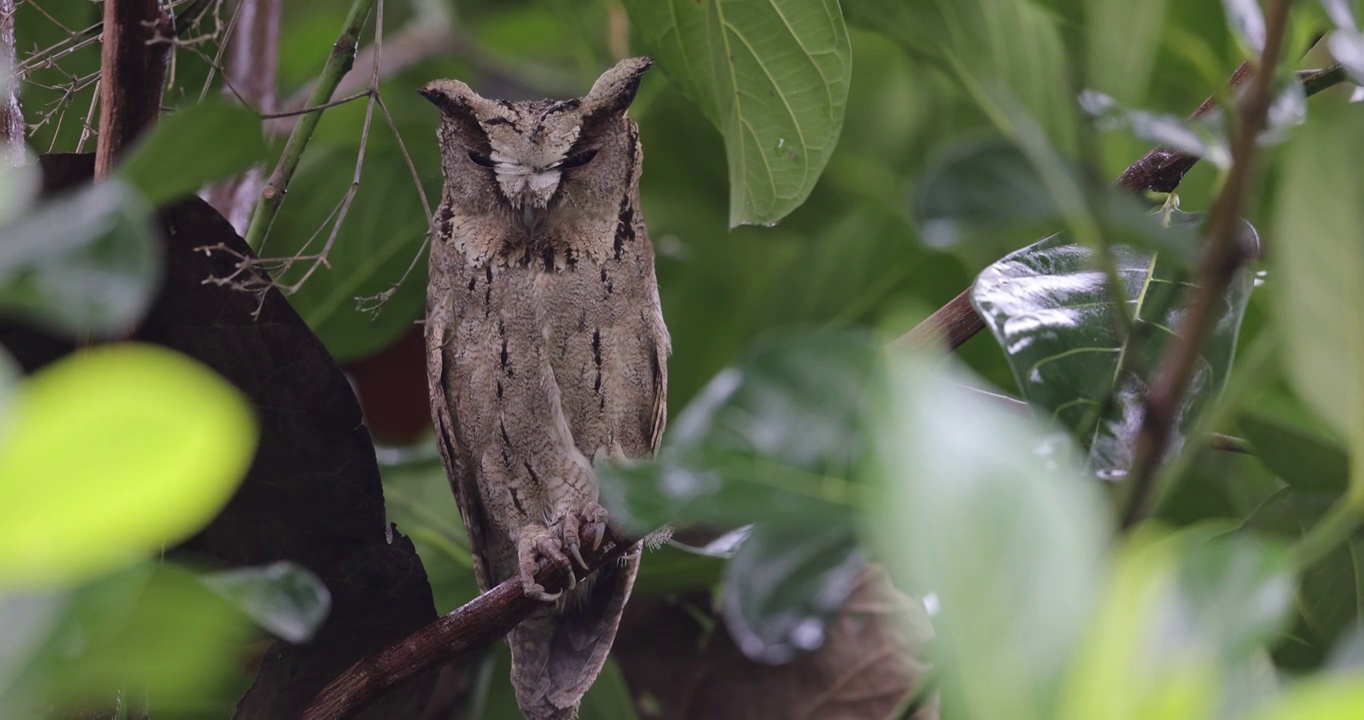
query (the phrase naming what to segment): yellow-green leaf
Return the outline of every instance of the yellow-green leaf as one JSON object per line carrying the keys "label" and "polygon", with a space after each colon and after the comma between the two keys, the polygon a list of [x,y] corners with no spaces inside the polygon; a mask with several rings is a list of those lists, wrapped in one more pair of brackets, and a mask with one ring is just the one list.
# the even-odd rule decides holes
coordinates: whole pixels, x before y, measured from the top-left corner
{"label": "yellow-green leaf", "polygon": [[15,391],[9,417],[9,431],[0,443],[0,586],[43,587],[65,584],[113,568],[187,537],[208,522],[225,504],[244,475],[255,449],[257,427],[247,402],[237,390],[206,367],[172,351],[151,345],[126,344],[81,351],[39,371]]}
{"label": "yellow-green leaf", "polygon": [[1355,720],[1364,706],[1364,678],[1357,675],[1327,675],[1306,682],[1298,686],[1261,712],[1252,716],[1252,720]]}

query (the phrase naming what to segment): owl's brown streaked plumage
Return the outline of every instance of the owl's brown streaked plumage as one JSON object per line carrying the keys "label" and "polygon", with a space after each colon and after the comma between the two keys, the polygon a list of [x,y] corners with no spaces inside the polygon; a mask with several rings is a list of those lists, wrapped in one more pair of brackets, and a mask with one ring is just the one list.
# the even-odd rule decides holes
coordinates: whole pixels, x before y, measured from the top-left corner
{"label": "owl's brown streaked plumage", "polygon": [[426,331],[432,410],[441,454],[469,534],[479,584],[483,590],[518,574],[527,594],[551,602],[510,634],[517,702],[528,718],[571,718],[604,663],[639,564],[639,548],[558,597],[547,595],[532,577],[540,559],[564,565],[577,561],[581,546],[600,542],[606,514],[599,504],[592,464],[599,459],[649,457],[657,450],[665,422],[668,337],[660,309],[652,249],[639,208],[640,146],[637,127],[625,114],[650,60],[632,57],[607,70],[582,99],[517,102],[483,99],[462,82],[437,79],[420,91],[441,109],[440,141],[445,182],[431,249]]}

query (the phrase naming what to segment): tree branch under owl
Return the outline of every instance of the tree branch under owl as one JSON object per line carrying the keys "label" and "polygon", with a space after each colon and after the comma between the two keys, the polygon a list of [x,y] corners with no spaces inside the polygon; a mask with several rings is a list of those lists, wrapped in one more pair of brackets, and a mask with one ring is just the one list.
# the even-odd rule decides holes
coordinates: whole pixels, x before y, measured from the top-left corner
{"label": "tree branch under owl", "polygon": [[[455,610],[393,644],[359,660],[328,684],[299,715],[300,720],[338,720],[355,714],[404,682],[441,666],[468,653],[484,648],[507,634],[522,621],[546,604],[525,596],[520,578],[513,576]],[[622,556],[637,541],[620,539],[608,528],[605,539],[595,551],[585,547],[582,554],[588,570],[575,569],[576,579],[581,580]],[[542,563],[535,575],[535,581],[551,593],[565,589],[567,577],[561,568]]]}
{"label": "tree branch under owl", "polygon": [[[984,329],[985,325],[970,303],[970,287],[951,300],[898,339],[895,344],[908,347],[921,347],[931,344],[939,344],[948,352],[954,351]],[[1155,147],[1127,168],[1115,182],[1117,186],[1136,193],[1150,190],[1158,192],[1174,192],[1186,173],[1199,161],[1198,157],[1164,147]],[[1345,72],[1338,64],[1324,70],[1300,74],[1306,95],[1311,96],[1346,80]],[[1250,77],[1250,64],[1242,63],[1228,81],[1229,88],[1237,89]],[[1188,118],[1193,121],[1206,116],[1219,106],[1215,98],[1208,98]]]}

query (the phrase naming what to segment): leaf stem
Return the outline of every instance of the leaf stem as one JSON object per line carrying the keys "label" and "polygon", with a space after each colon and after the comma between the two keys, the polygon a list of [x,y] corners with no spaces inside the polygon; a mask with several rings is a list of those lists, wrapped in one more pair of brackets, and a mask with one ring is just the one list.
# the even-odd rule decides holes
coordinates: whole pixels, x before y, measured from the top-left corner
{"label": "leaf stem", "polygon": [[[310,112],[301,116],[289,136],[279,162],[262,189],[244,239],[253,250],[260,250],[282,202],[305,149],[321,117],[322,112]],[[360,34],[376,0],[353,0],[343,28],[326,61],[307,104],[311,108],[325,105],[330,102],[336,87],[351,68],[356,54]]]}
{"label": "leaf stem", "polygon": [[1262,55],[1251,78],[1249,88],[1239,107],[1238,127],[1231,146],[1233,163],[1223,188],[1211,210],[1207,229],[1208,243],[1198,270],[1196,286],[1179,336],[1166,349],[1147,396],[1141,425],[1135,443],[1130,495],[1122,519],[1122,528],[1130,528],[1148,513],[1154,477],[1165,456],[1182,400],[1192,377],[1193,370],[1224,293],[1249,256],[1241,240],[1241,211],[1251,180],[1259,136],[1266,123],[1267,112],[1272,99],[1272,81],[1283,43],[1290,0],[1271,0],[1266,15],[1266,38]]}

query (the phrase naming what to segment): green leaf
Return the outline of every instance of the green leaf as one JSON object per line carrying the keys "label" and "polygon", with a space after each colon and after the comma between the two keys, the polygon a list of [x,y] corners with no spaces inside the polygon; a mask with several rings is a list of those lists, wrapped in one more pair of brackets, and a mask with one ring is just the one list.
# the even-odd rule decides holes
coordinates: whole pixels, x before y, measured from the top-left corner
{"label": "green leaf", "polygon": [[1135,3],[1124,0],[1085,0],[1085,41],[1087,53],[1086,79],[1093,86],[1128,103],[1144,103],[1150,79],[1155,63],[1167,14],[1167,0],[1151,0]]}
{"label": "green leaf", "polygon": [[166,115],[129,152],[117,169],[117,173],[140,191],[151,205],[160,205],[181,196],[194,193],[206,184],[245,171],[265,158],[266,150],[260,117],[250,110],[225,98],[215,98]]}
{"label": "green leaf", "polygon": [[145,203],[122,182],[112,180],[85,187],[46,203],[27,216],[0,229],[0,312],[35,320],[70,335],[113,335],[127,330],[148,308],[161,275],[160,254]]}
{"label": "green leaf", "polygon": [[[15,702],[35,704],[59,703],[65,706],[105,707],[122,697],[157,708],[157,712],[182,717],[228,717],[251,679],[240,668],[239,652],[252,636],[251,622],[224,600],[205,588],[192,574],[175,567],[143,563],[76,589],[57,601],[58,615],[40,630],[44,639],[14,684],[11,694],[2,697],[8,712]],[[18,713],[22,717],[40,717],[48,713]]]}
{"label": "green leaf", "polygon": [[971,718],[1055,718],[1052,691],[1090,613],[1100,576],[1100,561],[1108,537],[1107,516],[1098,487],[1084,479],[1065,436],[1041,434],[1031,418],[1021,417],[962,387],[972,383],[953,369],[925,359],[909,358],[897,361],[875,430],[878,487],[867,507],[884,558],[901,590],[915,594],[935,593],[940,609],[934,619],[944,707],[961,707]]}
{"label": "green leaf", "polygon": [[0,586],[39,588],[66,584],[119,566],[185,538],[206,524],[225,504],[244,475],[255,451],[256,429],[251,410],[239,391],[208,369],[183,356],[153,345],[126,344],[95,347],[62,359],[33,375],[14,395],[9,432],[0,446]]}
{"label": "green leaf", "polygon": [[1328,45],[1332,55],[1346,70],[1357,84],[1364,83],[1364,34],[1356,30],[1337,29],[1328,36]]}
{"label": "green leaf", "polygon": [[1300,490],[1342,493],[1348,485],[1349,458],[1337,443],[1277,416],[1260,413],[1246,413],[1238,421],[1238,426],[1254,448],[1255,456],[1287,483]]}
{"label": "green leaf", "polygon": [[756,524],[726,568],[722,613],[736,646],[749,658],[771,664],[782,664],[823,645],[827,619],[837,613],[851,591],[865,561],[859,547],[854,518],[849,512],[811,525]]}
{"label": "green leaf", "polygon": [[[1364,539],[1356,533],[1349,541],[1328,554],[1303,573],[1298,588],[1296,608],[1297,613],[1293,628],[1273,649],[1276,665],[1290,669],[1312,669],[1324,660],[1328,651],[1344,633],[1358,622],[1361,597],[1360,588],[1364,586]],[[1290,487],[1282,489],[1268,498],[1245,523],[1246,529],[1295,541],[1316,525],[1335,503],[1339,493],[1302,490]]]}
{"label": "green leaf", "polygon": [[837,0],[771,0],[759,3],[727,0],[626,0],[625,5],[648,51],[672,81],[699,107],[724,136],[729,166],[730,227],[746,224],[774,224],[800,205],[810,193],[834,149],[842,127],[851,73],[851,48]]}
{"label": "green leaf", "polygon": [[203,576],[201,580],[210,589],[239,608],[259,625],[282,639],[295,644],[307,642],[326,618],[331,608],[331,596],[325,585],[310,571],[291,562],[282,561],[263,567],[249,567],[222,571]]}
{"label": "green leaf", "polygon": [[647,553],[641,563],[631,597],[655,597],[706,589],[720,582],[726,566],[725,558],[698,553],[670,543]]}
{"label": "green leaf", "polygon": [[647,532],[667,523],[708,525],[727,528],[759,521],[801,523],[849,508],[854,491],[848,479],[863,444],[861,437],[863,415],[881,350],[867,334],[850,332],[772,335],[756,345],[736,366],[722,371],[671,424],[657,461],[626,465],[602,465],[597,468],[603,502],[610,508],[614,521],[633,532]]}
{"label": "green leaf", "polygon": [[[425,306],[426,257],[424,252],[407,280],[375,315],[361,310],[357,301],[389,290],[398,281],[421,249],[427,230],[424,212],[411,174],[401,156],[391,151],[366,158],[361,182],[328,255],[328,264],[319,267],[288,300],[340,362],[358,359],[390,345],[422,316]],[[350,187],[355,165],[355,149],[332,147],[307,155],[291,185],[291,200],[282,206],[262,255],[271,257],[316,256],[332,234],[336,211]],[[284,287],[298,283],[314,262],[303,258],[275,276]]]}
{"label": "green leaf", "polygon": [[[1140,423],[1145,386],[1142,379],[1157,366],[1162,353],[1180,325],[1187,278],[1161,256],[1119,245],[1111,248],[1111,256],[1122,282],[1122,294],[1136,323],[1137,339],[1123,336],[1104,272],[1096,269],[1095,250],[1073,244],[1061,233],[1011,254],[983,271],[972,288],[971,301],[1002,347],[1025,400],[1075,435],[1088,454],[1090,467],[1104,478],[1124,476],[1131,463],[1132,446]],[[1217,397],[1226,382],[1253,278],[1244,270],[1232,282],[1211,336],[1201,352],[1188,392],[1182,399],[1171,452],[1179,448],[1201,411]],[[1179,212],[1170,219],[1172,224],[1195,225],[1199,217]],[[1121,363],[1127,353],[1128,370],[1120,376]],[[1114,400],[1100,417],[1110,391]],[[1247,238],[1255,238],[1254,229],[1246,224]]]}
{"label": "green leaf", "polygon": [[1312,720],[1355,720],[1364,704],[1364,677],[1357,673],[1337,675],[1319,675],[1303,682],[1284,694],[1280,699],[1262,711],[1250,716],[1251,720],[1300,720],[1308,718]]}
{"label": "green leaf", "polygon": [[1358,371],[1364,361],[1364,284],[1358,280],[1364,273],[1364,244],[1359,243],[1359,228],[1364,226],[1364,179],[1351,159],[1364,152],[1364,116],[1354,109],[1325,106],[1313,113],[1313,126],[1298,134],[1289,147],[1276,202],[1276,237],[1285,238],[1282,249],[1272,254],[1276,318],[1284,340],[1287,377],[1301,399],[1346,439],[1355,464],[1351,495],[1355,502],[1364,501],[1364,474],[1357,469],[1364,460],[1364,376]]}
{"label": "green leaf", "polygon": [[[1105,599],[1074,662],[1064,695],[1064,718],[1158,718],[1199,720],[1214,716],[1222,694],[1222,677],[1250,664],[1260,644],[1276,636],[1291,605],[1293,582],[1291,555],[1286,546],[1266,543],[1248,535],[1214,535],[1215,528],[1192,528],[1170,537],[1149,530],[1132,537],[1121,551]],[[1239,703],[1243,698],[1227,698],[1226,702]]]}
{"label": "green leaf", "polygon": [[597,678],[582,699],[581,717],[596,720],[636,720],[637,716],[631,695],[623,674],[614,659],[608,658]]}

